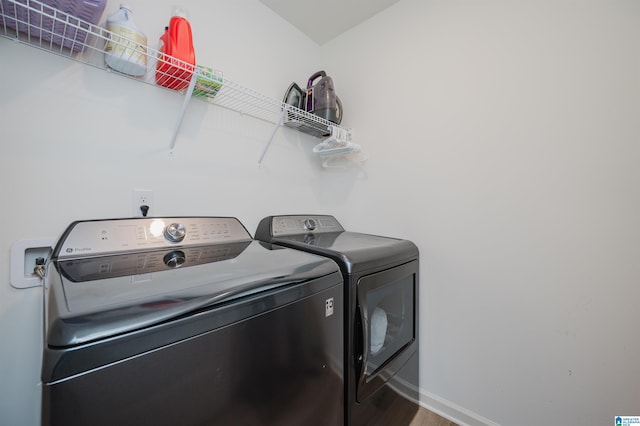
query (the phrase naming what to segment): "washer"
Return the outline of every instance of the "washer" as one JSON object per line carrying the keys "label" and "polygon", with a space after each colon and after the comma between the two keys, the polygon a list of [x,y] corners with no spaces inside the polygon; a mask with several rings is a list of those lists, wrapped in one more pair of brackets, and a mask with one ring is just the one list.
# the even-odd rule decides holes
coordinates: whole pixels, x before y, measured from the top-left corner
{"label": "washer", "polygon": [[418,248],[411,241],[346,231],[332,215],[286,215],[265,217],[259,224],[255,235],[256,239],[323,256],[333,260],[339,265],[344,278],[345,324],[345,425],[394,425],[409,424],[418,409],[418,382],[419,372],[418,335],[419,255]]}
{"label": "washer", "polygon": [[323,257],[254,241],[237,218],[183,217],[81,221],[71,224],[56,245],[45,276],[45,338],[42,375],[43,401],[43,425],[220,425],[233,424],[258,425],[343,424],[343,278],[336,263]]}

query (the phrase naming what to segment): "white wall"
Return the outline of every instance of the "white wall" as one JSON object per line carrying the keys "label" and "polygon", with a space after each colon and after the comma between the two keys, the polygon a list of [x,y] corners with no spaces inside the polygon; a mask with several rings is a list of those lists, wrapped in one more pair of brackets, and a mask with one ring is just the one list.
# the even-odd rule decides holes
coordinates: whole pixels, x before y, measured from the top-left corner
{"label": "white wall", "polygon": [[[221,68],[229,78],[278,99],[293,79],[301,83],[320,67],[332,75],[345,106],[345,121],[370,158],[361,170],[323,171],[309,152],[316,140],[281,128],[262,168],[255,166],[271,127],[196,101],[190,104],[174,158],[166,150],[182,99],[170,93],[0,39],[0,119],[4,152],[0,159],[3,232],[0,262],[4,284],[0,286],[0,418],[3,424],[36,425],[40,291],[10,288],[8,266],[10,244],[21,239],[55,237],[74,219],[129,216],[132,188],[153,188],[157,215],[233,215],[253,231],[259,219],[268,214],[306,211],[335,214],[349,229],[410,238],[420,246],[422,258],[422,402],[470,424],[532,425],[549,424],[608,425],[615,414],[640,414],[640,351],[633,309],[639,296],[638,182],[640,90],[640,3],[633,0],[451,1],[404,0],[320,49],[255,0],[218,0],[209,2],[183,1],[190,11],[199,63]],[[154,40],[168,19],[170,2],[130,2],[140,27]]]}
{"label": "white wall", "polygon": [[596,425],[612,424],[614,415],[640,414],[640,341],[638,337],[637,304],[640,299],[640,226],[640,167],[640,3],[632,0],[448,1],[403,0],[386,11],[322,47],[325,66],[333,76],[358,140],[369,153],[368,180],[356,182],[347,214],[349,227],[412,238],[421,248],[422,299],[421,386],[424,403],[470,424],[533,425],[567,424]]}

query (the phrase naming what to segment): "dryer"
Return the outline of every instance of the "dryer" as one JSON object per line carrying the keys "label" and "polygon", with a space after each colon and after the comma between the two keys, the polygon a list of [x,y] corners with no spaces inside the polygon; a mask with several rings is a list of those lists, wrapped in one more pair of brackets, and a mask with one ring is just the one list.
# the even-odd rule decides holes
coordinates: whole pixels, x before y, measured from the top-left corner
{"label": "dryer", "polygon": [[285,215],[266,217],[260,221],[255,234],[256,239],[332,259],[339,265],[344,279],[345,341],[345,424],[354,426],[367,425],[383,425],[396,426],[410,423],[418,408],[419,355],[418,351],[419,297],[419,251],[415,244],[406,240],[346,231],[332,215]]}
{"label": "dryer", "polygon": [[42,373],[43,425],[224,425],[231,424],[258,425],[343,424],[343,278],[336,263],[323,257],[254,241],[238,219],[214,217],[175,217],[78,221],[70,225],[57,244],[45,277],[45,336]]}

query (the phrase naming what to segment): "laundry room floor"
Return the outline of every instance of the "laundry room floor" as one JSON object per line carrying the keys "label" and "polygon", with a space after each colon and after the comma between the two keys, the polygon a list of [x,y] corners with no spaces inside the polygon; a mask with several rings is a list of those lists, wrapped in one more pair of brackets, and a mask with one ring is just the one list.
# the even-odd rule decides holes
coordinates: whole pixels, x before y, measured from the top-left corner
{"label": "laundry room floor", "polygon": [[[424,408],[419,406],[416,413],[414,404],[405,399],[400,397],[396,393],[397,400],[394,400],[394,410],[390,411],[385,410],[382,406],[378,406],[379,410],[373,411],[367,414],[367,419],[366,423],[372,426],[377,426],[395,424],[401,424],[411,426],[459,426],[459,425]],[[389,403],[389,399],[385,402]]]}
{"label": "laundry room floor", "polygon": [[373,398],[383,396],[379,400],[367,405],[366,409],[358,413],[361,417],[359,423],[371,426],[382,426],[398,424],[412,426],[459,426],[459,425],[443,417],[420,406],[416,409],[416,404],[403,397],[397,392],[387,392],[381,391],[375,394]]}
{"label": "laundry room floor", "polygon": [[458,426],[458,425],[432,412],[420,407],[419,410],[414,417],[409,426]]}

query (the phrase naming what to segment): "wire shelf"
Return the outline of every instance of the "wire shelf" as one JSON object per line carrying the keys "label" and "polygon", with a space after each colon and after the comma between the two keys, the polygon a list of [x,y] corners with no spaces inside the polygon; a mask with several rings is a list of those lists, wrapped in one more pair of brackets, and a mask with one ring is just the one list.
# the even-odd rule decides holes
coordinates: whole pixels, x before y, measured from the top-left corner
{"label": "wire shelf", "polygon": [[[330,126],[336,126],[327,120],[283,102],[263,95],[223,77],[219,70],[182,61],[147,46],[140,45],[137,41],[115,33],[71,14],[55,8],[62,0],[47,0],[51,5],[35,0],[0,0],[0,36],[95,67],[107,70],[143,82],[182,93],[185,100],[170,148],[173,148],[184,110],[192,97],[280,126],[284,125],[318,137],[330,135]],[[135,76],[110,68],[105,61],[106,51],[119,52],[119,59],[147,68],[142,76]],[[268,143],[274,138],[275,130]],[[86,4],[90,2],[83,1],[77,3]],[[105,50],[110,43],[110,48]]]}

